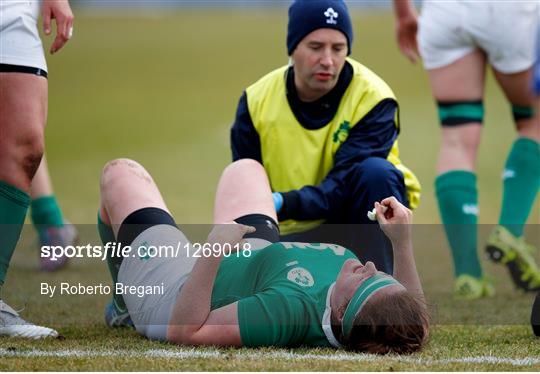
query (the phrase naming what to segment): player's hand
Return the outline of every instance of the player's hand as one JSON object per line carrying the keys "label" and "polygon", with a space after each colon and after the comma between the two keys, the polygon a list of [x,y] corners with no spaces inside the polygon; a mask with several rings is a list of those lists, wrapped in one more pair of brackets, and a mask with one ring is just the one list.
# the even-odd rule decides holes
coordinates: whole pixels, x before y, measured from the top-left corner
{"label": "player's hand", "polygon": [[378,221],[382,230],[395,246],[393,247],[401,247],[411,242],[412,213],[411,210],[406,207],[402,204],[393,196],[382,200],[380,203],[375,201],[375,207]]}
{"label": "player's hand", "polygon": [[255,232],[256,231],[255,227],[245,225],[234,222],[228,223],[215,225],[209,235],[207,241],[212,244],[224,244],[229,243],[233,248],[233,246],[242,242],[244,235]]}
{"label": "player's hand", "polygon": [[401,51],[412,63],[416,63],[419,58],[418,46],[417,41],[417,36],[418,26],[417,15],[415,11],[411,11],[407,17],[403,17],[397,20],[396,31],[396,35],[398,44]]}
{"label": "player's hand", "polygon": [[42,10],[43,28],[45,35],[49,36],[52,31],[51,22],[54,18],[56,21],[56,36],[50,48],[50,53],[53,54],[62,48],[72,36],[74,16],[70,7],[68,0],[43,0]]}

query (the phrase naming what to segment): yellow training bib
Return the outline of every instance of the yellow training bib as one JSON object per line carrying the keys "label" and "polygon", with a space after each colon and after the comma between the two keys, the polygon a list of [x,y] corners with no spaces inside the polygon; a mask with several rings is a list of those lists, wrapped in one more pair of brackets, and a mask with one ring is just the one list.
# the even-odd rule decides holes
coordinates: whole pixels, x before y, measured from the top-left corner
{"label": "yellow training bib", "polygon": [[[354,69],[353,77],[340,102],[339,107],[333,119],[324,127],[314,130],[304,128],[295,117],[288,103],[286,95],[286,74],[288,66],[280,68],[270,73],[246,89],[249,113],[260,138],[262,159],[273,191],[284,192],[299,189],[307,185],[318,185],[333,167],[335,153],[347,138],[351,129],[383,99],[395,99],[394,94],[382,79],[361,64],[351,59],[347,59]],[[418,180],[411,171],[401,164],[397,142],[396,140],[387,159],[403,173],[411,208],[415,208],[419,203],[420,187]],[[301,232],[318,226],[324,220],[312,221],[303,221],[287,220],[280,223],[281,234],[285,235],[296,232]],[[399,126],[397,117],[395,125]]]}

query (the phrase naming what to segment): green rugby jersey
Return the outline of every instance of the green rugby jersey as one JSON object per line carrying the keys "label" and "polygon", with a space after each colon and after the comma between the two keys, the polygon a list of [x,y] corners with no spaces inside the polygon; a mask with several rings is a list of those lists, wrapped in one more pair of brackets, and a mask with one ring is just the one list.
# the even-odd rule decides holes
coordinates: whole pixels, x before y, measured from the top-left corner
{"label": "green rugby jersey", "polygon": [[211,308],[215,309],[238,301],[238,320],[242,342],[246,346],[331,346],[322,328],[322,321],[325,310],[329,287],[334,283],[343,264],[347,259],[356,258],[352,252],[340,246],[331,244],[275,243],[262,249],[253,251],[250,257],[232,257],[224,258],[219,268],[213,288]]}

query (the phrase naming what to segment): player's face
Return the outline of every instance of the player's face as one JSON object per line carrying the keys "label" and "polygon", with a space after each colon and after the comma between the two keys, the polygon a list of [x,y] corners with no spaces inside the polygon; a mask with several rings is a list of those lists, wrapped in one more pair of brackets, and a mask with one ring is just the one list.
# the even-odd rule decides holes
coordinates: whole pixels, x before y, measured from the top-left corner
{"label": "player's face", "polygon": [[316,100],[324,95],[334,88],[337,82],[344,65],[347,54],[347,40],[344,34],[337,30],[331,29],[317,29],[306,36],[298,45],[291,56],[294,63],[295,83],[300,99],[307,102]]}
{"label": "player's face", "polygon": [[336,280],[336,283],[331,298],[331,305],[335,307],[338,312],[338,318],[342,318],[342,317],[349,302],[360,285],[378,272],[375,266],[372,262],[368,262],[364,265],[359,261],[350,259],[345,262]]}

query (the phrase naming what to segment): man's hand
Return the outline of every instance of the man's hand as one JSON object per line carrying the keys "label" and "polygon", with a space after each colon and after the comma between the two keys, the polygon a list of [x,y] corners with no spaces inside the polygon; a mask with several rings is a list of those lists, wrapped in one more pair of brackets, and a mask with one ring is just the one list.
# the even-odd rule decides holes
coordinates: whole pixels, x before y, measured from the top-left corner
{"label": "man's hand", "polygon": [[50,53],[53,54],[62,48],[72,36],[73,28],[73,21],[74,17],[69,4],[68,0],[43,0],[42,10],[43,28],[45,35],[49,36],[51,33],[51,20],[56,19],[56,36],[50,48]]}
{"label": "man's hand", "polygon": [[393,196],[383,200],[379,203],[375,201],[375,207],[377,214],[377,219],[383,231],[393,244],[395,249],[410,244],[411,238],[412,212]]}
{"label": "man's hand", "polygon": [[215,225],[208,237],[207,241],[212,244],[216,243],[223,244],[229,243],[232,246],[241,242],[244,236],[244,235],[255,232],[256,229],[253,227],[235,223],[236,222],[231,222],[231,223]]}

